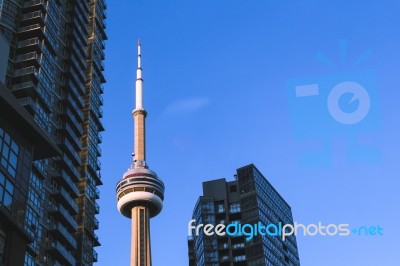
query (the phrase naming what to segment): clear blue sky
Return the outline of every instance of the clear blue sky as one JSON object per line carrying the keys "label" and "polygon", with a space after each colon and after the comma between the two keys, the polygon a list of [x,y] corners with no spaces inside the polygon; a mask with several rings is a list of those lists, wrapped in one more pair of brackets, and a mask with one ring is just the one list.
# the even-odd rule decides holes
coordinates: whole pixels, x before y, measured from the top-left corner
{"label": "clear blue sky", "polygon": [[[113,0],[108,2],[106,57],[106,83],[104,98],[104,123],[102,167],[101,207],[99,236],[103,245],[97,249],[99,256],[98,265],[128,265],[130,254],[130,220],[120,215],[116,208],[115,185],[130,164],[133,147],[133,123],[131,112],[134,106],[134,92],[137,38],[142,38],[144,90],[144,105],[149,114],[147,118],[147,162],[166,183],[165,207],[160,215],[151,220],[153,265],[187,265],[187,227],[194,205],[202,191],[202,181],[224,177],[231,181],[236,169],[249,163],[254,163],[292,207],[294,220],[301,223],[348,223],[354,226],[383,226],[385,236],[313,237],[297,237],[301,265],[310,266],[398,265],[400,183],[399,179],[400,37],[400,3],[396,1],[296,1],[237,0],[165,1]],[[343,81],[359,82],[370,96],[370,110],[362,122],[351,125],[340,124],[327,112],[327,96],[333,87]],[[320,96],[296,99],[294,85],[320,84]],[[349,102],[348,94],[340,99],[339,107],[350,114],[361,105],[360,101]],[[323,55],[330,60],[317,60],[316,54]],[[371,56],[356,64],[365,53]]]}

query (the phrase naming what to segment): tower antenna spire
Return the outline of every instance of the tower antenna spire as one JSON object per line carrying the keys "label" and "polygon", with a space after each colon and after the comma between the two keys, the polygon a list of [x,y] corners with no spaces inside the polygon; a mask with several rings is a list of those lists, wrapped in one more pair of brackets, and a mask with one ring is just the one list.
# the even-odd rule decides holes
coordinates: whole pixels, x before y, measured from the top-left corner
{"label": "tower antenna spire", "polygon": [[141,42],[139,38],[138,43],[138,65],[136,73],[136,103],[135,108],[132,113],[134,120],[134,150],[135,158],[133,166],[135,168],[147,168],[145,160],[145,120],[147,113],[143,107],[143,83],[141,61]]}
{"label": "tower antenna spire", "polygon": [[138,42],[138,68],[141,68],[141,41],[139,37]]}

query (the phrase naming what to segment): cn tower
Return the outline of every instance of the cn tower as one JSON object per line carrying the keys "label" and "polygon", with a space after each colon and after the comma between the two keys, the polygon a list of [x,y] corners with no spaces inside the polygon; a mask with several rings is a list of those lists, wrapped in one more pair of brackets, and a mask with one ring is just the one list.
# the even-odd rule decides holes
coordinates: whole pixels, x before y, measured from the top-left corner
{"label": "cn tower", "polygon": [[118,183],[116,187],[117,199],[117,208],[122,215],[131,219],[132,228],[131,237],[131,266],[151,266],[150,218],[154,217],[160,213],[163,207],[164,191],[164,185],[161,179],[159,179],[156,173],[149,168],[146,162],[145,151],[145,121],[147,113],[143,107],[143,84],[141,62],[141,44],[139,39],[138,44],[138,63],[136,85],[136,106],[132,113],[134,120],[134,159],[131,166]]}

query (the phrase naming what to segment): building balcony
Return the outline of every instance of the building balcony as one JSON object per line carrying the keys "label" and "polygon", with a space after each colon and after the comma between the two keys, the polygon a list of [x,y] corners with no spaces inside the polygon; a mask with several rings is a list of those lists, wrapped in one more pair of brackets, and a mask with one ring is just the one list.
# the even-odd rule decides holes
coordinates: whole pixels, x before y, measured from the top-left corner
{"label": "building balcony", "polygon": [[[60,175],[55,178],[64,182],[61,183],[65,184],[77,182],[79,182],[80,177],[80,173],[77,169],[77,165],[76,167],[65,153],[61,156],[57,157],[54,159],[60,166],[62,170],[62,174]],[[64,181],[61,179],[68,175],[68,181]]]}
{"label": "building balcony", "polygon": [[25,53],[31,51],[40,51],[41,49],[41,43],[38,37],[34,38],[28,39],[27,40],[19,41],[17,44],[17,51],[20,52]]}
{"label": "building balcony", "polygon": [[44,0],[32,0],[30,1],[25,1],[23,4],[23,10],[27,12],[32,12],[37,10],[41,10],[41,11],[45,12],[47,8],[46,1]]}
{"label": "building balcony", "polygon": [[63,84],[62,85],[63,87],[67,87],[65,89],[67,90],[68,94],[69,95],[70,95],[77,101],[81,101],[83,107],[83,101],[81,100],[81,96],[83,96],[75,85],[71,80],[69,80]]}
{"label": "building balcony", "polygon": [[30,25],[26,26],[23,26],[19,28],[18,33],[21,36],[28,37],[35,37],[39,36],[43,38],[44,36],[44,32],[41,24],[37,23],[35,24]]}
{"label": "building balcony", "polygon": [[100,191],[96,186],[95,191],[95,199],[99,199],[100,197]]}
{"label": "building balcony", "polygon": [[95,147],[96,155],[98,157],[100,157],[102,153],[102,150],[100,146],[98,145],[95,146],[96,148]]}
{"label": "building balcony", "polygon": [[[85,83],[84,76],[80,75],[78,77],[78,75],[74,68],[73,67],[70,67],[68,73],[69,77],[72,78],[73,81],[77,84],[83,84]],[[84,94],[84,90],[82,89],[81,93],[82,95]],[[70,65],[72,66],[72,64]]]}
{"label": "building balcony", "polygon": [[98,158],[97,160],[97,164],[96,168],[98,169],[94,169],[96,172],[101,170],[101,162]]}
{"label": "building balcony", "polygon": [[51,205],[50,210],[51,214],[52,212],[54,216],[60,219],[69,226],[71,230],[76,231],[78,227],[78,226],[75,220],[69,212],[61,205],[55,206],[57,205]]}
{"label": "building balcony", "polygon": [[63,186],[68,192],[72,194],[72,197],[78,197],[79,195],[79,190],[75,184],[72,180],[71,176],[64,170],[60,170],[60,173],[58,173],[54,176],[53,177],[57,182],[63,185]]}
{"label": "building balcony", "polygon": [[82,9],[84,13],[89,13],[90,9],[89,2],[85,1],[80,1],[79,4],[80,9]]}
{"label": "building balcony", "polygon": [[69,30],[66,32],[69,37],[70,38],[75,41],[77,42],[77,46],[79,46],[83,48],[86,48],[87,46],[87,40],[86,36],[83,36],[81,32],[77,30],[77,29],[74,22],[70,22],[69,25]]}
{"label": "building balcony", "polygon": [[36,84],[32,81],[28,81],[24,82],[15,84],[12,85],[11,90],[13,93],[17,98],[34,97],[36,94]]}
{"label": "building balcony", "polygon": [[97,235],[95,233],[94,235],[94,239],[93,246],[96,247],[101,245],[99,241],[99,239]]}
{"label": "building balcony", "polygon": [[106,20],[99,15],[102,12],[97,12],[98,14],[97,13],[95,17],[98,27],[103,29],[104,31],[106,28]]}
{"label": "building balcony", "polygon": [[19,55],[17,55],[15,59],[15,63],[26,62],[24,61],[35,60],[39,60],[40,58],[40,56],[36,53],[38,52],[30,52],[30,53]]}
{"label": "building balcony", "polygon": [[100,207],[98,203],[96,201],[95,204],[95,214],[99,214],[100,212]]}
{"label": "building balcony", "polygon": [[35,113],[36,109],[36,104],[34,100],[30,97],[25,97],[27,98],[19,98],[18,101],[31,115]]}
{"label": "building balcony", "polygon": [[98,260],[98,254],[93,248],[93,262],[97,262]]}
{"label": "building balcony", "polygon": [[104,10],[107,9],[107,4],[105,0],[101,0],[97,3],[101,3],[102,7]]}
{"label": "building balcony", "polygon": [[104,71],[105,67],[103,62],[98,57],[94,56],[93,57],[94,66],[96,70],[102,72],[100,71]]}
{"label": "building balcony", "polygon": [[94,40],[95,47],[98,49],[105,49],[105,44],[103,40],[99,39],[99,37],[95,35]]}
{"label": "building balcony", "polygon": [[82,99],[77,100],[74,98],[69,94],[68,93],[67,99],[69,104],[70,104],[75,108],[78,110],[79,110],[83,109],[84,105],[84,103]]}
{"label": "building balcony", "polygon": [[58,223],[56,224],[51,224],[49,228],[49,231],[57,238],[61,238],[65,244],[66,244],[72,249],[77,249],[77,242],[75,238],[72,233],[69,232],[62,224]]}
{"label": "building balcony", "polygon": [[52,192],[53,196],[65,204],[73,211],[75,215],[79,213],[79,208],[77,204],[71,196],[67,191],[67,190],[62,187],[58,187],[60,188],[54,188]]}
{"label": "building balcony", "polygon": [[[84,233],[86,233],[88,237],[89,236],[93,243],[93,246],[96,247],[101,245],[98,237],[95,233],[93,227],[93,222],[89,222],[87,221],[85,222]],[[88,239],[89,241],[89,238]]]}
{"label": "building balcony", "polygon": [[36,11],[25,14],[22,15],[21,20],[22,25],[29,23],[33,23],[31,22],[42,24],[40,25],[44,25],[44,16],[45,18],[44,12],[40,11]]}
{"label": "building balcony", "polygon": [[64,112],[60,114],[66,116],[66,117],[70,123],[72,129],[76,132],[77,136],[81,136],[83,134],[83,130],[81,124],[82,121],[83,123],[83,118],[82,120],[80,119],[84,117],[81,117],[74,115],[70,109],[71,108],[66,108]]}
{"label": "building balcony", "polygon": [[57,143],[60,149],[67,154],[69,159],[72,161],[73,165],[80,165],[81,163],[81,158],[79,155],[79,150],[76,150],[69,140],[69,138],[65,138],[61,141],[58,141]]}
{"label": "building balcony", "polygon": [[68,95],[68,97],[63,98],[61,101],[65,102],[67,104],[67,108],[73,112],[74,116],[75,116],[80,120],[78,121],[83,121],[84,117],[80,107],[79,108],[76,102],[71,95]]}
{"label": "building balcony", "polygon": [[56,259],[61,261],[67,265],[75,266],[76,265],[76,261],[74,257],[71,253],[71,252],[66,249],[60,242],[56,241],[51,244],[51,250],[53,254]]}
{"label": "building balcony", "polygon": [[98,16],[100,15],[96,14],[95,20],[96,24],[95,27],[99,29],[100,29],[100,30],[103,36],[104,34],[105,36],[106,23],[105,19]]}
{"label": "building balcony", "polygon": [[98,111],[98,118],[103,118],[103,112],[102,108],[99,108]]}
{"label": "building balcony", "polygon": [[87,54],[86,50],[82,50],[85,48],[79,47],[74,43],[76,42],[72,42],[70,50],[71,50],[71,53],[69,59],[73,64],[76,64],[83,69],[86,69],[86,61],[88,57]]}
{"label": "building balcony", "polygon": [[72,143],[78,150],[82,149],[82,144],[78,137],[78,136],[74,130],[69,126],[69,123],[66,123],[64,127],[61,129],[65,131],[66,135],[73,143]]}
{"label": "building balcony", "polygon": [[16,80],[22,80],[27,82],[33,80],[31,79],[35,79],[37,81],[39,77],[39,71],[33,66],[29,66],[31,67],[19,68],[21,69],[16,69],[13,74],[13,79]]}
{"label": "building balcony", "polygon": [[64,154],[62,160],[63,163],[65,167],[64,169],[68,171],[66,172],[69,172],[70,176],[71,177],[73,182],[79,182],[80,176],[80,174],[78,170],[77,171],[77,166],[74,165],[66,154]]}
{"label": "building balcony", "polygon": [[94,217],[94,230],[98,230],[99,228],[99,223],[98,219]]}
{"label": "building balcony", "polygon": [[39,67],[40,65],[40,61],[39,63],[40,57],[40,56],[36,51],[28,53],[15,56],[15,65],[16,67],[20,67],[25,66],[23,67],[35,65],[33,66]]}
{"label": "building balcony", "polygon": [[101,144],[102,142],[102,136],[99,132],[97,136],[98,136],[98,144]]}

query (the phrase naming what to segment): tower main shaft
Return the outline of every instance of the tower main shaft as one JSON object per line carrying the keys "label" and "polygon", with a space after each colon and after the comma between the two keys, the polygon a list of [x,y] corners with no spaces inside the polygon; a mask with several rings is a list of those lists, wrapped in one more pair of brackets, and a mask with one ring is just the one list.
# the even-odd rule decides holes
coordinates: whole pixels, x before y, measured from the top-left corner
{"label": "tower main shaft", "polygon": [[151,257],[150,234],[150,226],[149,222],[150,220],[149,213],[149,209],[144,206],[137,206],[132,208],[131,212],[132,222],[132,227],[131,250],[131,266],[137,265],[144,266],[151,266]]}
{"label": "tower main shaft", "polygon": [[141,45],[139,40],[138,45],[138,63],[136,85],[136,104],[135,108],[132,112],[134,120],[134,140],[135,160],[123,177],[118,183],[116,189],[118,202],[117,207],[120,213],[127,217],[132,219],[131,246],[131,266],[151,266],[150,224],[150,219],[160,213],[163,205],[164,193],[164,184],[157,176],[147,165],[145,159],[145,119],[147,114],[143,106],[143,84],[141,62]]}

